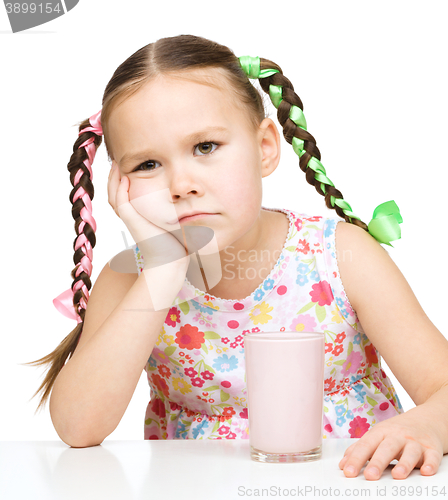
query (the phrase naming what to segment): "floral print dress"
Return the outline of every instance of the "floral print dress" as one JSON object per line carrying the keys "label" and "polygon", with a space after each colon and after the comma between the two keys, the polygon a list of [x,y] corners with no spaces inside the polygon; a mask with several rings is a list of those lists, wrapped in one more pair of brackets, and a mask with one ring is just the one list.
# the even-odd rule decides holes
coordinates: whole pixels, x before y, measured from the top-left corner
{"label": "floral print dress", "polygon": [[[247,439],[249,433],[244,358],[244,337],[248,332],[292,331],[308,331],[323,332],[325,336],[325,354],[323,438],[360,438],[373,424],[404,412],[392,383],[382,369],[379,354],[365,334],[355,312],[349,302],[339,275],[335,243],[335,225],[343,219],[307,215],[288,210],[261,207],[266,210],[284,212],[289,220],[289,231],[281,253],[272,271],[251,295],[242,300],[230,300],[218,298],[194,287],[187,278],[169,310],[159,337],[145,368],[150,389],[150,401],[145,412],[144,439]],[[139,274],[145,266],[138,245],[133,247]]]}

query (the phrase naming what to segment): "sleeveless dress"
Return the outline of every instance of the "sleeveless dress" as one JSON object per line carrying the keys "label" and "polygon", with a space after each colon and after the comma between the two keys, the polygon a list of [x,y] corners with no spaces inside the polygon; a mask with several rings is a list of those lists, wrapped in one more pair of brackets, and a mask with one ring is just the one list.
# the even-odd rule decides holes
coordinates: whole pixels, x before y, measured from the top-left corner
{"label": "sleeveless dress", "polygon": [[[152,353],[145,367],[150,388],[150,400],[146,410],[144,428],[144,439],[247,439],[249,433],[244,358],[244,337],[248,332],[291,331],[305,331],[325,332],[325,350],[323,438],[359,438],[375,423],[402,413],[403,409],[391,381],[381,367],[380,355],[365,334],[355,312],[349,302],[339,275],[335,243],[335,225],[343,219],[307,215],[288,210],[262,207],[266,210],[284,212],[289,219],[289,231],[281,253],[272,271],[251,295],[242,300],[230,300],[218,298],[194,287],[187,278],[169,310]],[[139,275],[145,265],[138,246],[134,244],[133,248]]]}

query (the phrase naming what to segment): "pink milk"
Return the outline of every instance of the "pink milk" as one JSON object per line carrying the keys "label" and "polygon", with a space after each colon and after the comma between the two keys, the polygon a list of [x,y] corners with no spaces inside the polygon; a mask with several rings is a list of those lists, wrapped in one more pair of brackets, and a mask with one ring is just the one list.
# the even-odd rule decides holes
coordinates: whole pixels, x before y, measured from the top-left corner
{"label": "pink milk", "polygon": [[279,332],[250,333],[246,335],[244,341],[248,400],[249,434],[252,459],[265,462],[295,462],[316,460],[321,457],[324,384],[324,333],[292,332]]}

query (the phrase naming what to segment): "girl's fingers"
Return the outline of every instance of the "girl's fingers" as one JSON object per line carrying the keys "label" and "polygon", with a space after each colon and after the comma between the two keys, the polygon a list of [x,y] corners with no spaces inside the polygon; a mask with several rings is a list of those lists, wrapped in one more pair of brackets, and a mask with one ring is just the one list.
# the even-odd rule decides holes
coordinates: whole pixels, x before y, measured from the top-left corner
{"label": "girl's fingers", "polygon": [[391,472],[394,479],[405,479],[418,464],[421,463],[423,452],[422,446],[417,442],[412,442],[408,441],[404,447],[403,451],[399,460]]}
{"label": "girl's fingers", "polygon": [[357,442],[355,442],[355,443],[351,445],[345,450],[344,455],[340,462],[339,463],[339,468],[342,469],[343,469],[344,465],[351,453]]}
{"label": "girl's fingers", "polygon": [[423,463],[419,470],[422,475],[434,475],[438,470],[441,463],[443,457],[443,453],[441,453],[433,449],[426,449],[423,454]]}
{"label": "girl's fingers", "polygon": [[113,160],[111,170],[109,174],[108,185],[108,201],[114,210],[117,215],[120,216],[117,210],[116,197],[117,191],[120,184],[120,173],[117,164]]}
{"label": "girl's fingers", "polygon": [[128,191],[129,185],[129,181],[127,176],[124,176],[119,182],[117,186],[115,198],[115,208],[119,215],[123,220],[126,224],[126,220],[130,220],[135,211],[131,205],[129,199]]}
{"label": "girl's fingers", "polygon": [[123,176],[118,185],[116,193],[116,209],[119,216],[128,228],[136,243],[139,243],[154,236],[166,233],[163,229],[156,226],[150,221],[146,219],[137,212],[129,200],[129,195],[128,191],[130,186],[130,182],[128,176]]}
{"label": "girl's fingers", "polygon": [[[356,477],[369,459],[370,461],[365,474],[366,479],[378,479],[374,477],[375,467],[379,478],[384,469],[402,448],[392,441],[388,442],[383,441],[382,434],[371,433],[370,435],[365,434],[355,445],[350,455],[343,466],[343,470],[346,477]],[[393,452],[394,454],[390,460],[385,464],[388,458]]]}

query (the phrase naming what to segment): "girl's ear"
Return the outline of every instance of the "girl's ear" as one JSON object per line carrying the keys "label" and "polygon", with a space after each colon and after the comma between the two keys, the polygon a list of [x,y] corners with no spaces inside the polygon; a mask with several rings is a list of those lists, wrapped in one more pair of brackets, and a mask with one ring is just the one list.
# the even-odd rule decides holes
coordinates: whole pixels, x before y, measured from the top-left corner
{"label": "girl's ear", "polygon": [[262,153],[261,170],[262,168],[262,177],[266,177],[272,173],[278,166],[280,159],[280,136],[276,124],[269,118],[265,118],[259,126],[259,142]]}

